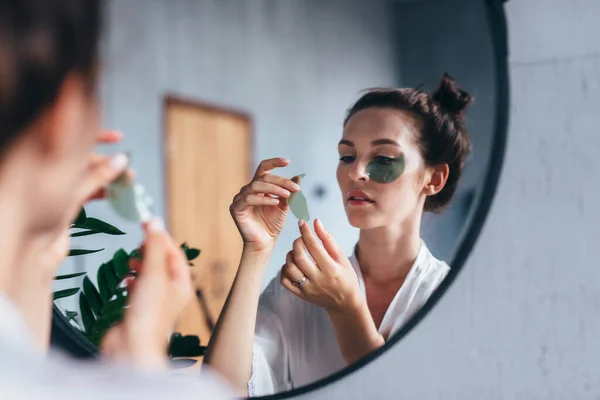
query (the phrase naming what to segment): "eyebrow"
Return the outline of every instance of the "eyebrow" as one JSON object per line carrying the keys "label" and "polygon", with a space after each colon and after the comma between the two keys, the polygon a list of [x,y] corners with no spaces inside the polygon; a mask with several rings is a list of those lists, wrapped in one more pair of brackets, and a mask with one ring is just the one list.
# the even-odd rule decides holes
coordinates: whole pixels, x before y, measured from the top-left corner
{"label": "eyebrow", "polygon": [[[389,139],[376,139],[371,142],[372,147],[373,146],[384,145],[393,145],[399,147],[401,147],[398,143],[393,140]],[[355,147],[354,143],[351,141],[345,139],[341,139],[343,140],[340,140],[339,145],[345,145],[351,147]]]}

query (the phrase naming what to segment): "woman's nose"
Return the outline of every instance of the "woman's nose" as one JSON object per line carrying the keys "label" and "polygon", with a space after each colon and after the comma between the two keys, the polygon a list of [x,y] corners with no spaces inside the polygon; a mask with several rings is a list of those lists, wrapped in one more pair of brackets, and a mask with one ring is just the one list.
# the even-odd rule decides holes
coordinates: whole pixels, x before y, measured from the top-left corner
{"label": "woman's nose", "polygon": [[365,181],[369,178],[366,172],[366,166],[359,162],[354,162],[350,170],[349,177],[350,177],[352,181]]}

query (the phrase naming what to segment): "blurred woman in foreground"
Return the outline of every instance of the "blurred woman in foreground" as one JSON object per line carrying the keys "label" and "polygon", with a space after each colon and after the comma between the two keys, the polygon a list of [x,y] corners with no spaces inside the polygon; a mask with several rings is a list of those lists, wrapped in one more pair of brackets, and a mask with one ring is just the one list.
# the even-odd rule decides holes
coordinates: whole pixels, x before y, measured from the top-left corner
{"label": "blurred woman in foreground", "polygon": [[[223,397],[222,386],[195,378],[195,384],[179,378],[175,384],[164,377],[169,364],[166,353],[167,337],[181,311],[193,295],[187,263],[179,248],[165,231],[161,220],[152,220],[145,227],[144,259],[123,323],[109,330],[104,345],[105,357],[134,368],[103,368],[93,367],[58,356],[42,360],[48,347],[53,302],[52,281],[69,248],[69,226],[86,200],[100,197],[103,188],[126,170],[128,161],[123,154],[110,157],[92,153],[97,142],[115,142],[121,137],[114,132],[101,132],[97,84],[100,71],[98,50],[101,25],[102,4],[101,0],[0,0],[0,222],[0,322],[0,386],[14,398],[30,398],[34,395],[63,398],[100,396],[104,398],[116,394],[143,394],[145,398],[175,398],[206,393],[212,398]],[[142,371],[154,375],[149,380]]]}

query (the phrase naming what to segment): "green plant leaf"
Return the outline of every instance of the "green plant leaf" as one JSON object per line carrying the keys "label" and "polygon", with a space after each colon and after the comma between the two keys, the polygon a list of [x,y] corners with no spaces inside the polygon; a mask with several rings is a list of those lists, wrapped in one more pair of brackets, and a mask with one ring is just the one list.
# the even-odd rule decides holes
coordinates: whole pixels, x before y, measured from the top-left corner
{"label": "green plant leaf", "polygon": [[103,337],[106,333],[106,329],[105,331],[98,332],[100,331],[95,331],[91,334],[88,337],[88,338],[95,346],[100,347],[100,344]]}
{"label": "green plant leaf", "polygon": [[130,271],[128,264],[129,259],[129,255],[123,249],[119,249],[114,255],[112,261],[114,267],[114,271],[116,275],[116,277],[120,280],[124,279],[129,273]]}
{"label": "green plant leaf", "polygon": [[102,251],[105,249],[103,248],[101,249],[94,250],[76,249],[71,249],[69,252],[68,256],[74,256],[90,254]]}
{"label": "green plant leaf", "polygon": [[69,288],[71,289],[67,289],[56,291],[53,295],[53,299],[55,300],[68,297],[73,295],[79,292],[80,288]]}
{"label": "green plant leaf", "polygon": [[88,277],[86,276],[83,281],[83,291],[89,303],[91,309],[97,317],[101,315],[101,311],[103,306],[103,301],[99,293],[96,288]]}
{"label": "green plant leaf", "polygon": [[98,270],[97,275],[98,287],[102,298],[105,303],[109,301],[115,295],[115,291],[119,284],[119,280],[116,276],[114,270],[114,266],[112,260],[108,262],[101,265]]}
{"label": "green plant leaf", "polygon": [[82,208],[79,213],[74,222],[75,225],[85,223],[87,216],[84,208]]}
{"label": "green plant leaf", "polygon": [[142,259],[142,255],[139,249],[136,249],[132,251],[129,256],[131,258],[136,258],[141,260]]}
{"label": "green plant leaf", "polygon": [[[187,243],[188,242],[183,242],[180,247],[184,252],[188,261],[194,260],[196,258],[200,255],[200,250],[195,248],[190,248]],[[190,267],[194,264],[189,263]]]}
{"label": "green plant leaf", "polygon": [[121,298],[116,298],[116,299],[109,302],[103,307],[102,312],[103,315],[112,313],[116,310],[126,307],[127,303],[127,297],[119,297]]}
{"label": "green plant leaf", "polygon": [[87,273],[85,272],[78,272],[80,273],[75,273],[62,275],[56,276],[55,275],[54,280],[62,280],[69,279],[85,275]]}
{"label": "green plant leaf", "polygon": [[68,311],[67,309],[66,313],[66,317],[68,321],[70,321],[74,318],[77,317],[78,313],[73,311]]}
{"label": "green plant leaf", "polygon": [[75,224],[72,228],[86,229],[99,231],[99,232],[111,235],[123,235],[126,233],[111,225],[96,218],[88,217],[83,224]]}
{"label": "green plant leaf", "polygon": [[85,231],[81,231],[73,233],[70,234],[70,237],[80,237],[92,235],[102,233],[102,232],[95,230],[83,230]]}
{"label": "green plant leaf", "polygon": [[195,248],[189,248],[185,250],[185,253],[188,261],[194,260],[196,258],[200,255],[200,250]]}
{"label": "green plant leaf", "polygon": [[111,327],[117,324],[122,320],[124,316],[125,310],[124,308],[117,308],[113,310],[104,314],[99,318],[97,320],[94,329],[97,332],[102,332],[107,330]]}
{"label": "green plant leaf", "polygon": [[99,292],[103,302],[105,304],[109,301],[112,296],[112,294],[110,290],[105,273],[103,273],[102,269],[101,269],[105,264],[101,264],[103,265],[99,268],[97,274],[97,279]]}
{"label": "green plant leaf", "polygon": [[179,333],[175,333],[171,336],[170,340],[168,353],[171,358],[186,357],[199,357],[204,355],[206,347],[200,345],[200,341],[198,336],[192,335],[181,336]]}
{"label": "green plant leaf", "polygon": [[117,276],[115,270],[114,264],[112,260],[111,260],[101,266],[102,272],[105,275],[110,293],[114,295],[116,290],[118,287],[121,280]]}
{"label": "green plant leaf", "polygon": [[80,293],[79,302],[81,317],[87,337],[90,338],[93,331],[93,328],[96,320],[90,306],[86,296],[85,296],[84,292]]}

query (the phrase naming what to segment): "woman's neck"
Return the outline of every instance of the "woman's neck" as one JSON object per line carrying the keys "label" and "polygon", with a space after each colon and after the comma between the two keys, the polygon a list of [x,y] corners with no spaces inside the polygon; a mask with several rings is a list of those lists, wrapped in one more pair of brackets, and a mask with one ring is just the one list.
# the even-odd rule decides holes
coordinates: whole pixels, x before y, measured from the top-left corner
{"label": "woman's neck", "polygon": [[30,180],[25,176],[30,168],[20,168],[19,163],[5,163],[0,172],[0,241],[0,289],[19,310],[39,350],[44,351],[48,348],[50,335],[52,307],[53,303],[52,291],[54,272],[47,264],[52,238],[34,231],[31,222],[31,212],[30,208],[35,206],[34,202],[28,203],[23,199],[36,199],[29,184]]}
{"label": "woman's neck", "polygon": [[385,283],[404,279],[408,274],[419,252],[421,246],[420,229],[420,218],[394,226],[388,226],[366,230],[361,230],[356,250],[359,264],[364,277],[375,282]]}

